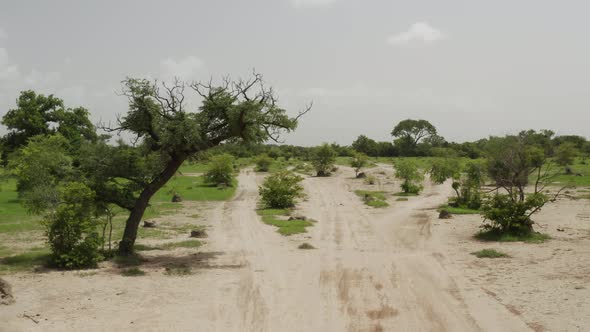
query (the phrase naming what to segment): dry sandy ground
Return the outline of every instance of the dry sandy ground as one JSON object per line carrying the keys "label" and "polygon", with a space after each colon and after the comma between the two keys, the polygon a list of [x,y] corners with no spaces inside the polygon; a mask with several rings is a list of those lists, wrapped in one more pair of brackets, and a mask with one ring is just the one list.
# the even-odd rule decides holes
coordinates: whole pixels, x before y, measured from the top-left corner
{"label": "dry sandy ground", "polygon": [[[75,272],[52,272],[6,276],[15,291],[16,305],[0,307],[0,331],[104,331],[108,330],[171,331],[517,331],[537,330],[566,331],[590,330],[589,274],[590,210],[582,201],[563,201],[539,213],[539,228],[556,238],[544,244],[486,244],[471,239],[479,224],[478,216],[460,216],[448,221],[437,220],[434,209],[451,195],[449,185],[428,186],[421,196],[398,202],[392,196],[389,208],[375,209],[365,206],[352,191],[359,188],[397,191],[398,184],[390,180],[391,169],[381,167],[372,170],[380,179],[379,185],[367,186],[354,179],[352,169],[344,168],[331,178],[305,178],[307,199],[299,205],[300,213],[319,221],[306,234],[289,237],[281,237],[273,227],[262,223],[256,213],[257,186],[263,178],[250,171],[241,172],[236,196],[232,201],[211,205],[205,211],[202,205],[187,206],[187,214],[198,213],[204,216],[202,223],[210,225],[208,243],[198,251],[186,249],[146,252],[147,262],[141,267],[149,274],[141,277],[122,277],[114,266],[106,264],[92,275]],[[513,258],[490,260],[478,259],[468,253],[487,247],[500,248]],[[196,274],[173,278],[163,274],[164,267],[172,262],[190,265]],[[316,250],[301,250],[296,247],[303,242],[312,243]]]}

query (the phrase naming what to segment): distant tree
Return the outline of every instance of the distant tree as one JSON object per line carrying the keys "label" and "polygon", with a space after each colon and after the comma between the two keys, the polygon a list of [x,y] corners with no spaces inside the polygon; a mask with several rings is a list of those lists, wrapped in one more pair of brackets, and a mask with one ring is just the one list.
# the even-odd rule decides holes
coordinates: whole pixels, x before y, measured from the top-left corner
{"label": "distant tree", "polygon": [[352,148],[356,151],[364,154],[370,156],[378,156],[379,148],[378,144],[375,140],[371,139],[364,135],[360,135],[352,144]]}
{"label": "distant tree", "polygon": [[395,169],[395,177],[402,180],[401,188],[404,193],[409,194],[417,194],[423,189],[422,182],[424,178],[424,175],[418,167],[416,163],[410,160],[401,159],[401,160],[396,161],[394,165]]}
{"label": "distant tree", "polygon": [[337,155],[333,148],[328,144],[324,144],[315,148],[312,158],[312,163],[317,173],[317,176],[329,176]]}
{"label": "distant tree", "polygon": [[447,180],[453,178],[458,178],[460,175],[460,165],[457,159],[437,158],[432,161],[431,166],[429,171],[431,180],[437,184],[442,184]]}
{"label": "distant tree", "polygon": [[408,156],[411,155],[415,155],[415,151],[418,144],[421,140],[437,135],[437,130],[432,124],[425,120],[416,120],[408,119],[402,121],[395,126],[391,133],[392,136],[396,137],[395,144],[400,150],[400,155]]}
{"label": "distant tree", "polygon": [[485,170],[484,166],[481,162],[474,161],[467,163],[463,171],[459,176],[454,178],[452,185],[452,187],[455,191],[457,196],[453,203],[459,207],[466,207],[470,209],[480,209],[482,202],[482,197],[481,188],[484,184],[485,178]]}
{"label": "distant tree", "polygon": [[351,166],[354,168],[355,172],[355,176],[358,176],[360,170],[368,164],[368,158],[366,155],[356,152],[352,157],[351,162]]}
{"label": "distant tree", "polygon": [[261,154],[255,159],[256,169],[257,171],[262,172],[268,172],[273,162],[273,159],[269,157],[269,156],[265,154]]}
{"label": "distant tree", "polygon": [[555,159],[557,163],[561,166],[565,166],[572,165],[574,161],[578,154],[578,151],[575,144],[571,142],[565,142],[558,146],[555,152]]}

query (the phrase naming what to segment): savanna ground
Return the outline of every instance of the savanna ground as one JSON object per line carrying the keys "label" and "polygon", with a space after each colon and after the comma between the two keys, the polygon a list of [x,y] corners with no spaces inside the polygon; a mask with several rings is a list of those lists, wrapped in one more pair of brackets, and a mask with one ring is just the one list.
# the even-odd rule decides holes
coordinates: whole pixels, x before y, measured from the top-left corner
{"label": "savanna ground", "polygon": [[[207,187],[200,176],[204,167],[188,166],[155,198],[146,218],[158,222],[157,228],[141,228],[137,257],[103,262],[97,270],[59,271],[42,267],[48,252],[43,239],[42,226],[20,206],[11,180],[2,184],[0,234],[0,274],[12,285],[16,303],[0,308],[0,331],[95,331],[99,330],[180,331],[581,331],[590,329],[590,177],[575,178],[579,187],[535,215],[536,229],[552,237],[542,243],[504,242],[484,242],[473,238],[482,222],[479,215],[455,215],[452,219],[438,220],[438,207],[453,195],[449,183],[436,186],[425,180],[425,189],[419,196],[399,197],[399,181],[393,179],[390,160],[378,160],[367,172],[377,180],[372,186],[355,177],[352,168],[341,166],[332,177],[321,178],[305,175],[304,184],[306,195],[294,212],[315,220],[301,233],[282,236],[277,227],[263,223],[264,214],[258,211],[258,186],[266,175],[245,167],[239,172],[236,189]],[[365,204],[358,193],[375,193],[384,204],[373,207]],[[507,257],[479,258],[471,253],[491,248]],[[115,218],[113,240],[121,239],[123,215]],[[205,229],[209,236],[204,239],[189,239],[190,230]],[[185,200],[181,203],[169,203],[171,192],[178,192]],[[298,249],[305,242],[316,249]]]}

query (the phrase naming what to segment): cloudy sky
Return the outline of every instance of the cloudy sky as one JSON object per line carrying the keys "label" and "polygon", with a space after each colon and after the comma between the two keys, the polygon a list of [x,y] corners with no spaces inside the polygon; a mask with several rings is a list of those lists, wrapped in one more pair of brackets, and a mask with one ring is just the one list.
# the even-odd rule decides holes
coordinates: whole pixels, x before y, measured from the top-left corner
{"label": "cloudy sky", "polygon": [[459,141],[470,140],[493,134],[515,133],[521,129],[551,128],[561,134],[590,135],[590,1],[520,0],[473,1],[467,0],[396,1],[392,0],[303,0],[83,1],[1,0],[0,5],[0,116],[13,106],[20,90],[32,89],[61,96],[69,106],[84,105],[92,111],[94,121],[107,121],[126,111],[126,101],[116,94],[122,79],[128,76],[169,79],[175,75],[191,81],[224,75],[245,76],[255,67],[278,92],[281,103],[294,114],[310,101],[314,102],[314,110],[303,119],[297,132],[286,137],[286,143],[306,145],[328,142],[348,144],[361,133],[382,140],[389,140],[392,127],[404,118],[423,118],[432,122],[447,139]]}

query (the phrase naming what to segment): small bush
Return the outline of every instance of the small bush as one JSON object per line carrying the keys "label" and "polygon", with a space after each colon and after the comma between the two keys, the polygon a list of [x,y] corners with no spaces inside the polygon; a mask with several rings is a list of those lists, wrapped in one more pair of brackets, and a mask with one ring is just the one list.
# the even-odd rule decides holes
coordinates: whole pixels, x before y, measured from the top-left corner
{"label": "small bush", "polygon": [[289,208],[295,206],[295,200],[303,195],[303,187],[299,184],[303,179],[302,177],[288,171],[281,171],[267,177],[264,182],[259,188],[259,193],[264,206],[268,208],[279,209]]}
{"label": "small bush", "polygon": [[413,194],[417,194],[424,188],[421,184],[424,177],[423,173],[419,170],[418,166],[413,161],[407,160],[400,160],[395,163],[395,177],[402,180],[401,188],[404,193]]}
{"label": "small bush", "polygon": [[261,154],[263,155],[258,156],[255,161],[256,166],[256,170],[260,172],[268,172],[273,162],[273,158],[272,160],[268,155],[265,154]]}
{"label": "small bush", "polygon": [[234,159],[232,155],[226,154],[220,154],[222,155],[217,155],[210,158],[209,169],[204,175],[206,182],[212,184],[216,185],[220,185],[231,186],[234,178],[234,164],[233,166]]}
{"label": "small bush", "polygon": [[506,254],[495,250],[496,249],[485,249],[478,251],[470,253],[478,258],[499,258],[508,257],[510,256]]}
{"label": "small bush", "polygon": [[376,179],[375,176],[370,175],[366,177],[364,181],[366,183],[364,184],[373,185],[376,183]]}
{"label": "small bush", "polygon": [[367,165],[368,161],[368,157],[364,154],[356,152],[355,152],[352,157],[351,162],[350,160],[351,167],[353,167],[355,171],[355,176],[359,177],[358,176],[358,175],[361,169]]}
{"label": "small bush", "polygon": [[317,249],[314,246],[308,243],[304,243],[298,246],[299,249],[309,250],[312,249]]}
{"label": "small bush", "polygon": [[319,147],[315,148],[312,157],[312,163],[317,173],[317,176],[329,176],[332,169],[333,169],[337,154],[331,146],[327,144],[324,144]]}

